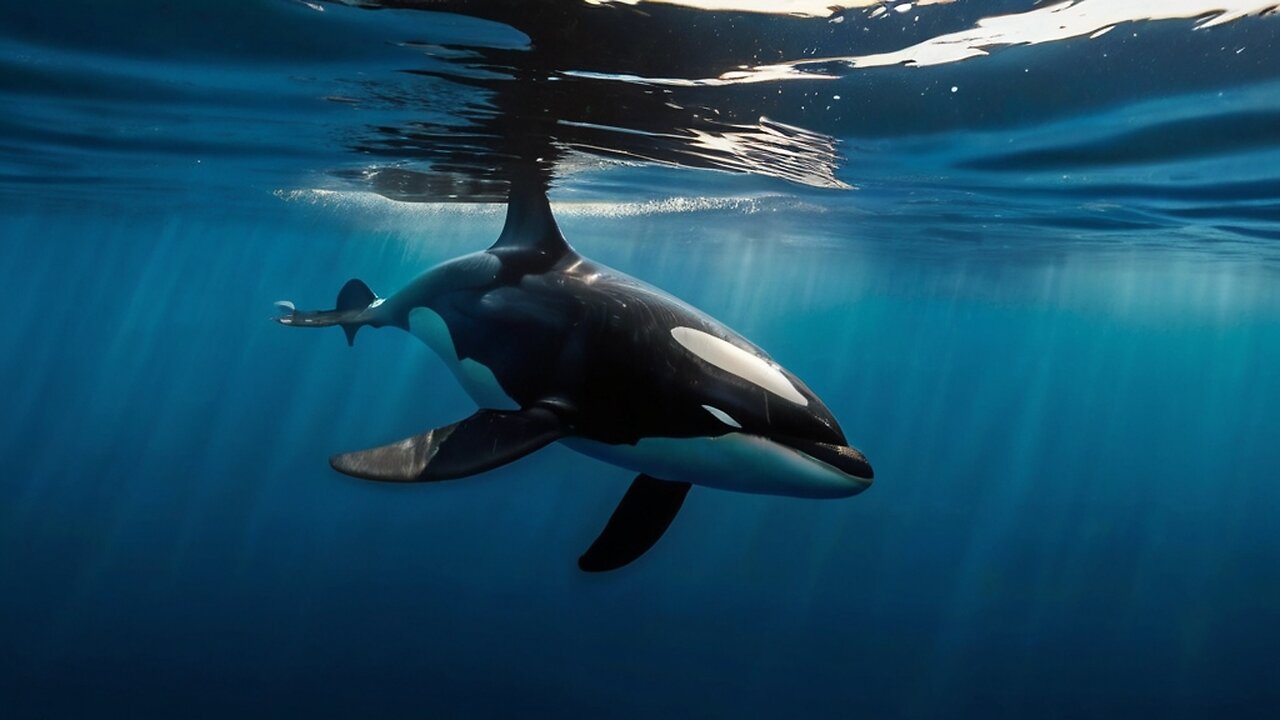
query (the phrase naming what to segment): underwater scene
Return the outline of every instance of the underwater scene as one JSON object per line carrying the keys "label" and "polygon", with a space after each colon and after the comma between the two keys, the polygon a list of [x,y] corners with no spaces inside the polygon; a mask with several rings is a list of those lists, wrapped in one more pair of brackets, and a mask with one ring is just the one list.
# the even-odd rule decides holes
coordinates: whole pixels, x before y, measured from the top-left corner
{"label": "underwater scene", "polygon": [[6,297],[0,461],[0,718],[1132,718],[1278,718],[1280,713],[1280,9],[1274,0],[240,0],[3,1],[0,7],[0,278]]}

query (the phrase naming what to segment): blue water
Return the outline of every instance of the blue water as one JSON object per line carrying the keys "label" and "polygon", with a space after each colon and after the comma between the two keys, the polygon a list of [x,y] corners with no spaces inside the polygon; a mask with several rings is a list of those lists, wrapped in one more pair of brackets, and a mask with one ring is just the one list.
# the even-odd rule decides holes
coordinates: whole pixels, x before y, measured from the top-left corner
{"label": "blue water", "polygon": [[[679,90],[741,119],[755,112],[839,142],[834,189],[818,174],[714,172],[739,160],[699,156],[684,136],[624,148],[665,164],[615,163],[620,140],[558,136],[554,209],[577,250],[691,301],[764,347],[823,398],[876,468],[876,484],[848,501],[812,501],[696,489],[655,549],[622,571],[588,576],[575,567],[633,476],[555,445],[483,476],[439,484],[391,487],[336,475],[325,458],[455,421],[475,410],[440,360],[403,332],[366,330],[351,349],[338,333],[288,331],[269,321],[275,299],[321,308],[350,276],[388,294],[434,263],[490,245],[503,223],[500,204],[432,201],[352,170],[396,168],[459,179],[459,201],[492,199],[484,161],[523,130],[494,131],[514,110],[501,91],[404,71],[452,63],[460,45],[523,47],[510,27],[450,15],[263,0],[202,7],[155,2],[6,4],[0,16],[0,284],[7,297],[0,428],[0,713],[2,717],[1273,717],[1280,704],[1280,482],[1280,17],[1249,17],[1198,31],[1191,20],[1128,23],[1102,36],[993,51],[989,57],[933,66],[841,70],[838,77]],[[748,17],[742,23],[819,25],[825,55],[881,53],[1036,4],[981,1],[817,20]],[[619,60],[559,55],[571,69],[645,75]],[[859,103],[838,117],[798,98],[820,91]],[[657,86],[612,78],[590,93],[642,93]],[[460,146],[438,127],[480,128]],[[872,39],[842,44],[841,27]]]}

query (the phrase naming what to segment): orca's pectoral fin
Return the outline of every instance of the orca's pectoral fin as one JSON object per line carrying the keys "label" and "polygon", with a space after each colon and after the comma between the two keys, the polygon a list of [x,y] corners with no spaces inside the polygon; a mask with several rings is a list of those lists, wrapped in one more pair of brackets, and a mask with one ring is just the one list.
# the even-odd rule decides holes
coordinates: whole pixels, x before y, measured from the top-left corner
{"label": "orca's pectoral fin", "polygon": [[690,488],[690,483],[661,480],[642,474],[636,477],[600,535],[578,561],[579,568],[587,572],[599,572],[613,570],[624,566],[637,559],[652,547],[668,528],[681,507]]}
{"label": "orca's pectoral fin", "polygon": [[330,459],[331,466],[339,472],[359,478],[392,482],[427,482],[465,477],[498,467],[531,453],[564,436],[565,430],[559,418],[550,410],[536,407],[517,411],[480,410],[465,420],[387,445],[367,450],[336,455]]}

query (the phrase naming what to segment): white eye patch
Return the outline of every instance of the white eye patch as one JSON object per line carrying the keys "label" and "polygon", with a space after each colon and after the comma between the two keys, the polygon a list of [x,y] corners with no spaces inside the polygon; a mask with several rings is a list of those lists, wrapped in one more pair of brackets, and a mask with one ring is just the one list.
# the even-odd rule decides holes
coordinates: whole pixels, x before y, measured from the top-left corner
{"label": "white eye patch", "polygon": [[761,358],[728,342],[704,332],[689,327],[675,327],[670,332],[674,339],[684,348],[704,361],[726,372],[741,378],[795,404],[807,407],[808,401],[795,387],[778,368]]}

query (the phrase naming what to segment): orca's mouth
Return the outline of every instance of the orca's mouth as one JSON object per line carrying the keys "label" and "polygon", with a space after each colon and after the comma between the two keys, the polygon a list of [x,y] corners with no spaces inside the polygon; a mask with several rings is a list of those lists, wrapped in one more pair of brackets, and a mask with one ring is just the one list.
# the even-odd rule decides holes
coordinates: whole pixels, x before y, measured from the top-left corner
{"label": "orca's mouth", "polygon": [[790,437],[774,437],[773,440],[781,444],[799,451],[844,473],[869,483],[874,477],[874,472],[865,455],[855,448],[845,445],[838,445]]}

